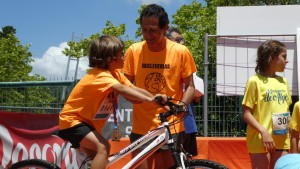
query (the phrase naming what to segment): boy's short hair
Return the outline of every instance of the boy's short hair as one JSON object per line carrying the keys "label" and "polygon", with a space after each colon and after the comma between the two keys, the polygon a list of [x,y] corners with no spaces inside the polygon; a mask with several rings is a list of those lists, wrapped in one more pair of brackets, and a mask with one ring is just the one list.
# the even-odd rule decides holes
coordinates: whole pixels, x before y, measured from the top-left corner
{"label": "boy's short hair", "polygon": [[109,63],[111,59],[114,59],[120,51],[124,50],[124,46],[125,46],[123,41],[116,37],[111,35],[103,35],[98,38],[94,40],[90,43],[89,50],[89,66],[91,67],[95,67],[108,69],[109,67]]}

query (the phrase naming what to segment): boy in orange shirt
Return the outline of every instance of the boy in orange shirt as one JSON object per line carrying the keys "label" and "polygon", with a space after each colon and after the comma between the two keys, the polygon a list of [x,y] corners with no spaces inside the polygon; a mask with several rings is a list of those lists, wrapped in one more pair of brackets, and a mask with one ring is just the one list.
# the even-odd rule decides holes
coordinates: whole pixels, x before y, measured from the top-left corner
{"label": "boy in orange shirt", "polygon": [[124,43],[117,37],[108,35],[104,35],[90,43],[89,54],[89,66],[93,68],[84,76],[74,88],[64,106],[62,111],[59,116],[59,136],[71,143],[74,148],[81,147],[88,156],[94,156],[91,166],[91,169],[102,169],[106,168],[110,147],[109,143],[101,134],[101,130],[109,117],[114,110],[114,104],[118,94],[120,94],[132,101],[138,101],[147,102],[154,104],[154,96],[145,90],[136,87],[119,71],[122,69],[124,60]]}

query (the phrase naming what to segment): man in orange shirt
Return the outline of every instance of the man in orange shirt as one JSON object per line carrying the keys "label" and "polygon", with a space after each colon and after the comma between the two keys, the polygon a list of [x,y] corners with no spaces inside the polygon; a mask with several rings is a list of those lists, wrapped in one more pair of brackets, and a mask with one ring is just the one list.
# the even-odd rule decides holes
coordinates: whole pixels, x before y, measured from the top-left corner
{"label": "man in orange shirt", "polygon": [[[144,41],[131,45],[126,52],[123,71],[126,77],[137,86],[146,90],[153,94],[161,93],[183,102],[187,105],[193,100],[195,90],[193,80],[193,73],[196,72],[196,67],[192,56],[189,50],[185,46],[172,41],[165,38],[165,33],[168,28],[169,21],[168,16],[163,7],[155,4],[150,4],[143,9],[140,16],[140,23]],[[134,104],[133,109],[132,132],[130,136],[131,143],[136,140],[150,130],[159,126],[158,114],[164,111],[163,109],[152,104],[144,103],[139,104]],[[185,135],[183,121],[170,127],[172,134],[178,133],[178,145],[183,140]],[[147,163],[143,163],[139,168],[147,168]],[[169,121],[177,120],[177,117],[171,117]],[[183,92],[183,83],[185,86],[185,92]],[[164,159],[168,161],[170,159]]]}

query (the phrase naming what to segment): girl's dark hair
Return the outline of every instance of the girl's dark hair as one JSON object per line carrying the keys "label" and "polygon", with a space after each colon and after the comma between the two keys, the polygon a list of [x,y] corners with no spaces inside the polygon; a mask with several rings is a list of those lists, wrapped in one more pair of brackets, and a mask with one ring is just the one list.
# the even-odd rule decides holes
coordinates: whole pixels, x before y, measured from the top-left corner
{"label": "girl's dark hair", "polygon": [[279,55],[286,46],[282,43],[276,40],[268,40],[260,45],[258,48],[257,53],[257,57],[256,62],[257,64],[255,68],[255,72],[258,73],[263,73],[268,67],[272,59],[272,57],[276,57],[279,56]]}
{"label": "girl's dark hair", "polygon": [[119,52],[123,50],[124,49],[124,45],[123,41],[116,37],[111,35],[102,35],[102,36],[94,40],[90,43],[89,50],[89,66],[91,67],[95,67],[108,69],[110,60],[115,58]]}
{"label": "girl's dark hair", "polygon": [[164,26],[169,24],[169,22],[168,15],[163,7],[159,5],[155,4],[149,4],[143,9],[140,15],[140,24],[142,24],[142,21],[143,17],[153,17],[158,18],[159,24],[159,26],[162,30],[164,27]]}

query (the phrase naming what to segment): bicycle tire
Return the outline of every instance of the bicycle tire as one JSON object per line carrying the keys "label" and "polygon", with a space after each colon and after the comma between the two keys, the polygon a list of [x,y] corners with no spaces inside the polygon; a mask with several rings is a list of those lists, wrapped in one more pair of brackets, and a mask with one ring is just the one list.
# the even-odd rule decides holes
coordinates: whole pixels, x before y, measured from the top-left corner
{"label": "bicycle tire", "polygon": [[209,160],[200,159],[196,159],[194,160],[188,160],[188,164],[190,166],[186,168],[190,169],[227,169],[229,168],[219,163]]}
{"label": "bicycle tire", "polygon": [[23,169],[27,168],[26,169],[30,168],[43,169],[61,169],[58,166],[45,160],[37,159],[30,159],[26,160],[23,160],[15,163],[11,165],[8,169]]}

